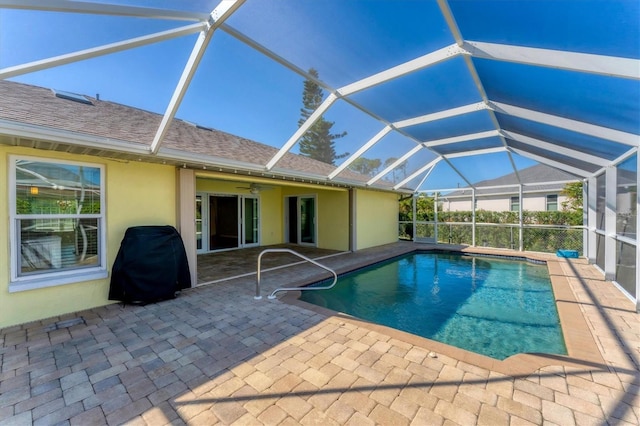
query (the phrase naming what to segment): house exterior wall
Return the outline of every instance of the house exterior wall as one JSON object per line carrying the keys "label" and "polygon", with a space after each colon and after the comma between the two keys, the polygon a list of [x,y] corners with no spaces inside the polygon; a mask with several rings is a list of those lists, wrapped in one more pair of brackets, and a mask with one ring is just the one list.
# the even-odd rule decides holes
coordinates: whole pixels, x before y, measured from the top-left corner
{"label": "house exterior wall", "polygon": [[283,228],[284,224],[282,219],[283,213],[282,190],[278,187],[261,192],[260,197],[260,201],[261,245],[271,245],[283,243]]}
{"label": "house exterior wall", "polygon": [[[546,196],[542,196],[534,197],[524,197],[523,204],[523,209],[529,211],[547,211],[546,204]],[[562,210],[562,202],[567,198],[558,195],[558,210]],[[556,195],[554,194],[548,194],[551,195]]]}
{"label": "house exterior wall", "polygon": [[0,146],[0,163],[3,171],[0,175],[0,255],[0,327],[18,324],[108,304],[113,302],[108,300],[109,278],[9,293],[10,273],[10,251],[13,239],[9,235],[9,178],[8,174],[9,155],[22,155],[51,160],[68,160],[105,165],[106,230],[107,270],[110,271],[127,227],[142,225],[169,225],[176,226],[176,211],[174,202],[176,194],[176,176],[174,167],[141,163],[112,161],[101,158],[42,151],[8,146]]}
{"label": "house exterior wall", "polygon": [[379,192],[363,190],[355,190],[356,220],[356,250],[361,250],[366,248],[390,243],[398,241],[398,196],[394,193]]}
{"label": "house exterior wall", "polygon": [[[518,194],[502,195],[488,197],[476,197],[477,210],[496,211],[510,211],[511,207],[510,200],[512,196],[517,196]],[[530,211],[546,211],[546,195],[558,195],[558,210],[562,210],[562,204],[568,198],[556,192],[551,192],[543,194],[523,194],[523,210]],[[472,209],[471,198],[457,198],[455,199],[448,199],[442,203],[443,211],[468,211]]]}
{"label": "house exterior wall", "polygon": [[[178,213],[176,206],[178,194],[179,175],[174,167],[140,162],[123,162],[94,157],[0,145],[0,161],[3,171],[0,175],[0,237],[0,328],[114,303],[108,299],[111,270],[126,229],[133,226],[148,225],[169,225],[177,227]],[[10,291],[10,252],[14,243],[9,231],[9,155],[21,155],[51,161],[57,160],[102,165],[104,170],[106,245],[106,268],[109,274],[106,278],[82,281],[32,290]],[[339,250],[349,250],[349,190],[341,188],[326,189],[312,185],[278,186],[274,184],[272,188],[260,192],[261,246],[284,243],[284,197],[290,196],[312,195],[316,197],[317,247]],[[397,195],[390,193],[355,189],[357,194],[356,209],[356,230],[357,250],[397,241],[397,218],[398,212]],[[248,185],[242,182],[216,180],[196,177],[196,192],[240,194],[247,192],[237,187]]]}
{"label": "house exterior wall", "polygon": [[347,191],[333,191],[326,190],[318,192],[318,247],[322,248],[345,251],[349,250],[349,200]]}
{"label": "house exterior wall", "polygon": [[[472,208],[471,199],[447,199],[442,202],[442,207],[443,211],[452,211],[450,212],[459,211],[470,211]],[[478,208],[481,208],[479,202],[478,204]]]}

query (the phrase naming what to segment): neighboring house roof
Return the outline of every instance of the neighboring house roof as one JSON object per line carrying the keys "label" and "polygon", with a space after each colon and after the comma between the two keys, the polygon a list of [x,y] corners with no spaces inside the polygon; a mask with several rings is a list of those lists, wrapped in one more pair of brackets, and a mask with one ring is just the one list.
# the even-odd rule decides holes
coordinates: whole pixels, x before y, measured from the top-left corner
{"label": "neighboring house roof", "polygon": [[[489,195],[510,194],[518,192],[518,176],[524,187],[523,191],[526,193],[537,192],[560,192],[568,181],[578,181],[579,178],[571,174],[543,164],[538,164],[518,171],[517,177],[515,173],[513,173],[501,176],[497,178],[481,181],[476,184],[476,195]],[[466,188],[454,191],[446,195],[447,198],[466,197],[471,197],[471,189],[467,187]],[[546,184],[539,182],[551,182]]]}
{"label": "neighboring house roof", "polygon": [[[226,170],[236,170],[241,173],[254,170],[263,171],[264,165],[278,152],[276,148],[214,129],[207,129],[176,118],[170,126],[162,147],[157,156],[150,155],[149,148],[162,119],[161,115],[135,108],[86,96],[89,104],[57,97],[51,89],[7,81],[0,81],[0,124],[14,123],[23,135],[18,137],[8,132],[3,124],[0,133],[0,143],[33,146],[34,141],[24,136],[36,132],[42,140],[61,141],[52,138],[55,132],[69,132],[69,144],[97,148],[93,150],[68,149],[57,144],[49,144],[46,148],[117,158],[140,159],[144,161],[165,162],[176,165],[185,163],[191,167],[214,166]],[[290,171],[296,174],[298,178],[307,176],[324,184],[327,175],[336,167],[298,154],[287,153],[282,159],[278,170],[265,173],[265,177],[277,177]],[[346,169],[340,176],[346,179],[335,179],[337,184],[354,181],[363,185],[371,178]],[[390,184],[382,182],[375,187],[390,189]],[[74,135],[83,135],[80,142],[72,141]]]}

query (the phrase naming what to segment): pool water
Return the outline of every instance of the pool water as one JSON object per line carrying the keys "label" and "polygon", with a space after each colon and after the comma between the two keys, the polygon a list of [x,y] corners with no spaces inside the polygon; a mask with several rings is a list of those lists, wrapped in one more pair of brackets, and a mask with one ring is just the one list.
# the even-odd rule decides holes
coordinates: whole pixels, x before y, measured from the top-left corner
{"label": "pool water", "polygon": [[446,253],[416,253],[368,267],[340,277],[335,287],[329,290],[302,291],[301,300],[367,320],[498,359],[503,359],[519,353],[567,354],[546,265],[534,264],[524,261]]}

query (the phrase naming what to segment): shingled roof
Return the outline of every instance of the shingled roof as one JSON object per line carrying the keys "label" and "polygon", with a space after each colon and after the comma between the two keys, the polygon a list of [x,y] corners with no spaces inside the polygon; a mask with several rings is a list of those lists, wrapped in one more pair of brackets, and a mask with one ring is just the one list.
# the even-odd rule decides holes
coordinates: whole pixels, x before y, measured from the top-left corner
{"label": "shingled roof", "polygon": [[[541,164],[538,164],[518,171],[518,175],[524,187],[523,191],[527,193],[538,192],[557,192],[563,189],[566,183],[580,180],[576,176],[558,169]],[[476,185],[476,195],[493,195],[511,193],[518,193],[518,180],[515,173],[511,173],[494,179],[485,180],[480,182]],[[447,198],[464,197],[469,197],[471,194],[470,188],[461,188],[461,190],[455,191],[447,194]],[[552,182],[547,184],[541,184],[538,182]]]}
{"label": "shingled roof", "polygon": [[[47,148],[118,158],[127,157],[127,151],[132,160],[186,164],[191,167],[218,167],[222,170],[232,168],[239,173],[264,170],[264,164],[278,152],[276,148],[214,129],[208,129],[180,119],[173,119],[162,148],[156,156],[150,153],[149,148],[162,119],[162,115],[112,102],[85,96],[87,103],[57,97],[55,90],[9,81],[0,81],[0,123],[12,124],[21,130],[19,135],[9,133],[4,125],[0,135],[0,143],[33,146],[33,141],[24,137],[34,132],[44,141],[50,140],[60,142],[59,138],[52,137],[60,132],[68,136],[70,145],[76,147],[83,144],[94,149],[90,151],[73,150],[60,143],[46,145]],[[281,161],[281,168],[318,182],[326,181],[326,176],[334,170],[334,166],[300,155],[287,153]],[[370,177],[346,170],[342,174],[350,181],[362,182],[363,187]],[[271,171],[264,177],[278,177],[278,171]],[[390,188],[382,181],[378,188]],[[76,136],[83,136],[74,142]]]}

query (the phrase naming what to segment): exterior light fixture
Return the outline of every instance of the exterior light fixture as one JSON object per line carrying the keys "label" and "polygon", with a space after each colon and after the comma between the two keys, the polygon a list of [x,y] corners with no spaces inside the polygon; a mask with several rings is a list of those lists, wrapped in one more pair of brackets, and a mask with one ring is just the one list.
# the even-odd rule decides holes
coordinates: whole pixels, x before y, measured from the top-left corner
{"label": "exterior light fixture", "polygon": [[31,186],[30,189],[30,194],[33,195],[38,195],[39,193],[39,188],[36,186]]}

